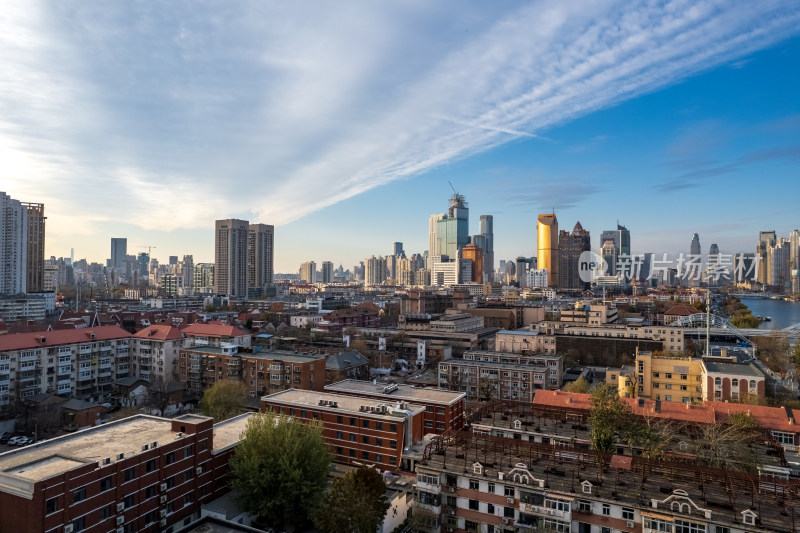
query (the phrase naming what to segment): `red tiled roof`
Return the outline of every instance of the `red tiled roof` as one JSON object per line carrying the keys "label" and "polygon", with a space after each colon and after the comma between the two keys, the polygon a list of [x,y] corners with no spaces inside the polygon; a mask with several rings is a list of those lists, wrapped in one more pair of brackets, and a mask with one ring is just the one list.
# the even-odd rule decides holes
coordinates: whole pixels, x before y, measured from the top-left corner
{"label": "red tiled roof", "polygon": [[152,325],[141,330],[134,334],[134,338],[143,338],[162,341],[179,339],[184,336],[178,328],[166,325]]}
{"label": "red tiled roof", "polygon": [[0,337],[0,351],[14,350],[79,343],[91,341],[99,341],[132,337],[130,333],[116,326],[99,326],[101,327],[74,329],[57,330],[42,332],[10,334]]}
{"label": "red tiled roof", "polygon": [[624,456],[615,454],[611,457],[610,466],[614,468],[622,469],[627,470],[631,470],[632,457],[628,456]]}
{"label": "red tiled roof", "polygon": [[668,310],[664,312],[664,315],[677,316],[687,316],[701,312],[696,309],[696,308],[684,305],[675,305]]}
{"label": "red tiled roof", "polygon": [[188,336],[228,337],[235,337],[251,335],[251,334],[235,326],[228,325],[220,322],[212,322],[208,323],[198,323],[190,324],[181,330]]}
{"label": "red tiled roof", "polygon": [[[758,420],[762,428],[796,433],[800,432],[800,428],[797,423],[793,423],[789,413],[784,408],[721,402],[708,401],[698,405],[661,401],[661,412],[655,412],[655,401],[649,399],[625,398],[624,400],[636,415],[677,420],[698,423],[710,423],[726,421],[730,415],[739,412],[748,413]],[[555,391],[541,390],[536,392],[533,403],[538,405],[587,410],[591,408],[590,394]],[[640,400],[643,405],[639,407]]]}

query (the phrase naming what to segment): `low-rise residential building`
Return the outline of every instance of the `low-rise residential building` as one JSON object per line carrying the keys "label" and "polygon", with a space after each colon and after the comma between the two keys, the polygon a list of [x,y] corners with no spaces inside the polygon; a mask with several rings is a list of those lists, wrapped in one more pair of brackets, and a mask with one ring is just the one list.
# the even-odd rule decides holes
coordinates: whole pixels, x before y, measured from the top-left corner
{"label": "low-rise residential building", "polygon": [[601,304],[591,304],[583,302],[577,302],[573,308],[560,310],[559,320],[563,323],[578,324],[583,324],[591,326],[600,326],[606,324],[616,323],[618,320],[618,313],[616,308],[609,305]]}
{"label": "low-rise residential building", "polygon": [[149,381],[154,378],[164,380],[178,380],[178,357],[179,349],[183,347],[186,342],[186,338],[179,328],[167,325],[151,325],[135,333],[131,341],[131,365],[129,374]]}
{"label": "low-rise residential building", "polygon": [[311,327],[312,328],[317,326],[323,319],[322,315],[315,314],[313,315],[298,315],[290,317],[290,326],[294,327],[299,328]]}
{"label": "low-rise residential building", "polygon": [[238,346],[247,347],[251,346],[252,334],[237,327],[220,322],[199,322],[188,325],[181,330],[184,335],[189,339],[192,345],[199,346],[220,346],[224,344],[233,344]]}
{"label": "low-rise residential building", "polygon": [[115,379],[127,376],[129,371],[129,346],[131,334],[116,326],[100,326],[100,327],[0,335],[0,406],[8,406],[36,394],[51,393],[101,403],[111,398]]}
{"label": "low-rise residential building", "polygon": [[534,354],[540,353],[547,354],[555,354],[556,350],[556,343],[555,336],[542,333],[536,330],[502,330],[497,333],[495,341],[495,349],[499,352]]}
{"label": "low-rise residential building", "polygon": [[369,360],[365,356],[354,350],[339,352],[325,355],[325,361],[326,371],[325,384],[331,384],[347,379],[365,379],[369,377]]}
{"label": "low-rise residential building", "polygon": [[626,397],[641,397],[672,402],[699,402],[703,400],[703,368],[701,359],[683,355],[659,355],[652,352],[637,350],[633,367],[627,367],[627,371],[620,369],[609,369],[606,374],[606,382],[619,387],[620,395]]}
{"label": "low-rise residential building", "polygon": [[741,364],[721,362],[702,361],[703,375],[703,399],[717,401],[738,401],[743,400],[750,396],[764,398],[766,382],[764,374],[752,364]]}
{"label": "low-rise residential building", "polygon": [[138,415],[0,454],[0,530],[18,533],[75,533],[82,531],[145,532],[165,532],[198,518],[201,503],[211,500],[228,491],[228,460],[251,414],[246,414],[214,426],[212,418],[190,415],[169,419]]}
{"label": "low-rise residential building", "polygon": [[450,429],[461,429],[464,425],[465,393],[428,388],[416,387],[404,384],[390,384],[348,379],[325,386],[325,391],[339,394],[343,394],[392,402],[409,402],[425,406],[423,430],[425,434],[432,433],[438,434]]}
{"label": "low-rise residential building", "polygon": [[639,457],[603,454],[549,443],[523,441],[476,433],[463,432],[449,438],[436,437],[417,466],[417,516],[423,532],[462,531],[473,532],[540,531],[592,533],[674,533],[756,533],[796,531],[799,524],[795,517],[800,509],[794,500],[800,496],[797,482],[725,470],[699,467],[676,461],[654,461]]}
{"label": "low-rise residential building", "polygon": [[261,398],[262,411],[271,411],[289,416],[302,421],[318,420],[323,424],[323,439],[334,451],[335,461],[346,464],[361,464],[374,465],[382,470],[396,470],[400,467],[403,450],[422,440],[425,405],[400,402],[400,404],[341,394],[311,392],[291,389]]}
{"label": "low-rise residential building", "polygon": [[495,398],[516,400],[526,402],[532,401],[536,390],[560,388],[563,371],[562,357],[553,355],[525,355],[484,351],[465,352],[463,359],[451,359],[440,362],[438,368],[439,388],[465,392],[470,399],[488,399]]}
{"label": "low-rise residential building", "polygon": [[270,350],[262,352],[250,352],[240,351],[237,345],[223,345],[221,346],[198,346],[180,350],[179,377],[188,390],[197,395],[218,381],[227,380],[242,382],[251,398],[291,388],[322,391],[325,384],[326,368],[325,356],[279,350]]}

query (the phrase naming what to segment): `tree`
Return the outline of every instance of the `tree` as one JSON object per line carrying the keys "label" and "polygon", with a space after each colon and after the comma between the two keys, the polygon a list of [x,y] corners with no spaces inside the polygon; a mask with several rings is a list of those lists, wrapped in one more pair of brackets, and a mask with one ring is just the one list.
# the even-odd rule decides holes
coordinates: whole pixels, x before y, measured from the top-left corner
{"label": "tree", "polygon": [[217,423],[242,413],[242,406],[248,395],[245,387],[241,382],[228,380],[218,381],[212,386],[204,391],[203,396],[200,402],[199,406],[204,415],[212,417]]}
{"label": "tree", "polygon": [[332,454],[322,438],[322,425],[318,420],[308,424],[271,412],[254,414],[249,420],[242,439],[229,462],[232,488],[237,491],[240,504],[249,511],[259,516],[261,521],[282,529],[288,526],[300,526],[311,520],[313,511],[318,506],[328,482],[328,476],[331,470]]}
{"label": "tree", "polygon": [[578,380],[568,383],[561,389],[565,391],[573,393],[589,393],[591,386],[589,382],[581,375]]}
{"label": "tree", "polygon": [[335,480],[330,489],[325,495],[320,506],[315,514],[315,525],[324,533],[336,533],[345,531],[355,533],[373,533],[383,521],[390,504],[386,496],[386,486],[382,476],[374,468],[363,467],[349,472],[342,478]]}
{"label": "tree", "polygon": [[615,449],[618,431],[623,428],[632,428],[635,423],[631,409],[619,398],[618,389],[602,381],[594,390],[591,395],[591,406],[589,420],[591,431],[590,437],[592,448],[599,451],[610,452]]}
{"label": "tree", "polygon": [[479,378],[478,389],[478,399],[485,401],[488,401],[497,396],[499,379],[486,376]]}
{"label": "tree", "polygon": [[757,464],[757,460],[751,445],[759,440],[761,433],[748,426],[752,423],[741,417],[731,417],[727,424],[721,422],[700,426],[698,438],[693,439],[694,451],[698,459],[712,467],[754,472]]}

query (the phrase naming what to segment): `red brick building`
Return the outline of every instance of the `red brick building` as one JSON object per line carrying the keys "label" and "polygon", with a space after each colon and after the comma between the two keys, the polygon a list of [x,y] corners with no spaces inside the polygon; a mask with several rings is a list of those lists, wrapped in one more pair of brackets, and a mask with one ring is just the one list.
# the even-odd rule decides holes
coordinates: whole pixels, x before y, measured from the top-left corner
{"label": "red brick building", "polygon": [[398,404],[341,394],[321,393],[291,389],[261,398],[262,411],[274,411],[305,421],[318,420],[322,421],[324,441],[334,450],[336,462],[347,464],[365,464],[374,465],[382,470],[398,470],[404,449],[422,440],[423,434],[423,416],[426,406],[402,402]]}
{"label": "red brick building", "polygon": [[190,415],[169,419],[139,415],[43,442],[0,455],[0,531],[19,533],[95,533],[111,531],[117,533],[171,531],[174,526],[186,524],[198,516],[201,503],[210,501],[227,491],[227,462],[250,415],[246,414],[214,426],[212,418]]}
{"label": "red brick building", "polygon": [[407,402],[424,405],[425,409],[423,416],[423,434],[433,433],[439,434],[449,429],[462,429],[464,425],[464,409],[466,394],[462,392],[454,392],[436,389],[416,387],[404,384],[373,384],[373,382],[348,379],[326,386],[324,391],[334,393],[367,398],[389,402]]}
{"label": "red brick building", "polygon": [[252,334],[237,327],[220,322],[209,322],[207,323],[195,323],[184,327],[180,330],[185,336],[191,339],[192,343],[196,346],[209,345],[218,347],[224,344],[233,344],[247,347],[251,346],[251,342]]}
{"label": "red brick building", "polygon": [[237,346],[228,345],[223,347],[201,346],[181,350],[179,357],[179,379],[192,392],[198,393],[220,380],[232,380],[242,382],[253,398],[291,388],[322,391],[326,381],[326,356],[277,350],[256,353],[239,351]]}

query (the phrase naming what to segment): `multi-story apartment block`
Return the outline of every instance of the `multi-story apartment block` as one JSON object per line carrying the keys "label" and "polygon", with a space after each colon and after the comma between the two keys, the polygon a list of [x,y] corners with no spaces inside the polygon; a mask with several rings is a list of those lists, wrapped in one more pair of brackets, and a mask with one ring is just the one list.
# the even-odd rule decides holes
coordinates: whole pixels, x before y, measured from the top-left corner
{"label": "multi-story apartment block", "polygon": [[253,288],[264,289],[273,284],[274,266],[274,226],[263,224],[250,224],[248,232],[247,267],[247,282],[248,288]]}
{"label": "multi-story apartment block", "polygon": [[219,322],[210,322],[208,323],[197,323],[191,324],[180,330],[189,340],[189,344],[196,346],[221,346],[224,344],[232,344],[243,347],[247,347],[251,346],[252,338],[252,334],[237,327]]}
{"label": "multi-story apartment block", "polygon": [[0,295],[7,294],[12,295],[26,293],[27,273],[28,210],[21,202],[12,198],[3,192],[0,192]]}
{"label": "multi-story apartment block", "polygon": [[416,387],[404,384],[378,384],[368,381],[352,380],[348,379],[325,386],[326,392],[355,396],[390,402],[408,402],[424,405],[425,409],[423,420],[424,433],[434,433],[438,434],[450,429],[457,430],[463,427],[465,422],[464,417],[465,393],[436,389]]}
{"label": "multi-story apartment block", "polygon": [[539,325],[539,331],[545,333],[556,335],[556,345],[559,352],[564,353],[570,349],[575,349],[580,351],[599,350],[624,351],[632,356],[637,348],[653,351],[665,351],[680,352],[686,350],[686,344],[684,336],[685,328],[677,326],[609,324],[598,326],[567,325],[560,323],[547,322]]}
{"label": "multi-story apartment block", "polygon": [[439,362],[439,388],[465,392],[470,399],[484,399],[499,398],[529,402],[533,400],[535,391],[543,389],[554,389],[560,387],[563,373],[563,362],[561,356],[551,355],[524,355],[485,351],[473,351],[464,353],[463,359],[451,359]]}
{"label": "multi-story apartment block", "polygon": [[178,379],[178,353],[186,341],[186,337],[178,328],[165,325],[151,325],[137,332],[131,340],[131,363],[130,374],[149,381],[153,378],[169,381]]}
{"label": "multi-story apartment block", "polygon": [[[480,431],[433,438],[416,467],[418,509],[414,512],[423,524],[420,529],[424,531],[499,533],[523,531],[598,533],[751,533],[796,531],[798,527],[796,498],[800,497],[800,488],[796,481],[700,466],[673,460],[654,461],[637,456],[608,455],[573,446],[572,441],[524,440],[493,435]],[[561,420],[572,420],[569,409],[561,409]]]}
{"label": "multi-story apartment block", "polygon": [[247,414],[215,425],[211,418],[191,415],[170,419],[138,415],[46,441],[0,455],[0,530],[17,533],[140,532],[170,532],[199,517],[201,505],[228,492],[227,463],[251,414]]}
{"label": "multi-story apartment block", "polygon": [[254,353],[238,351],[238,346],[229,344],[221,346],[198,346],[180,350],[178,370],[179,379],[193,392],[198,394],[218,381],[223,380],[240,381],[246,388],[250,397],[258,397],[290,388],[323,391],[326,378],[326,359],[324,355],[306,354],[278,350]]}
{"label": "multi-story apartment block", "polygon": [[128,376],[130,333],[116,326],[102,326],[93,328],[27,333],[0,336],[0,405],[8,405],[39,393],[50,393],[92,401],[103,402],[111,397],[114,380]]}
{"label": "multi-story apartment block", "polygon": [[346,464],[366,464],[373,465],[382,470],[396,470],[400,467],[403,450],[421,441],[423,436],[423,416],[426,406],[418,404],[388,402],[340,394],[322,393],[291,389],[261,398],[262,411],[273,411],[306,421],[319,420],[323,425],[323,439],[334,451],[335,461]]}

